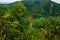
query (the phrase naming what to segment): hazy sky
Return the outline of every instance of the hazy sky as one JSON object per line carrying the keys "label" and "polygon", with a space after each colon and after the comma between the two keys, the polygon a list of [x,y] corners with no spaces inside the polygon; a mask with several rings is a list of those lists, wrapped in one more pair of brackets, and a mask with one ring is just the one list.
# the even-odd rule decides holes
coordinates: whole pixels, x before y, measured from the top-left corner
{"label": "hazy sky", "polygon": [[53,1],[60,4],[60,0],[51,0]]}
{"label": "hazy sky", "polygon": [[17,1],[22,1],[20,0],[0,0],[0,3],[11,3]]}
{"label": "hazy sky", "polygon": [[[17,1],[22,1],[20,0],[0,0],[0,3],[11,3]],[[55,2],[57,3],[60,3],[60,0],[50,0]]]}

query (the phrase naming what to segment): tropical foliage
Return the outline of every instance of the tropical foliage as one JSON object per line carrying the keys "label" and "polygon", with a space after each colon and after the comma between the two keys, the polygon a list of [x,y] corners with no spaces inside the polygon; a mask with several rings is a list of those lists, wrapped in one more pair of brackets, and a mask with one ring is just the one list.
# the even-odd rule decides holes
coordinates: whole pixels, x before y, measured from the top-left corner
{"label": "tropical foliage", "polygon": [[[47,17],[45,16],[44,18],[44,15],[46,14],[41,15],[40,13],[44,13],[45,10],[43,8],[39,9],[39,12],[38,9],[36,7],[38,6],[35,6],[32,10],[33,13],[37,14],[37,11],[40,15],[39,14],[40,17],[39,18],[35,18],[32,16],[36,16],[34,14],[32,15],[30,14],[32,13],[27,10],[27,6],[26,8],[25,5],[21,2],[14,2],[16,3],[12,3],[14,4],[9,7],[9,6],[5,4],[1,5],[0,6],[0,40],[60,40],[60,16],[59,15],[57,16],[52,16],[52,14],[51,16],[53,7],[51,4],[52,8],[50,9],[50,13],[48,14],[51,14]],[[42,15],[43,17],[41,17]]]}

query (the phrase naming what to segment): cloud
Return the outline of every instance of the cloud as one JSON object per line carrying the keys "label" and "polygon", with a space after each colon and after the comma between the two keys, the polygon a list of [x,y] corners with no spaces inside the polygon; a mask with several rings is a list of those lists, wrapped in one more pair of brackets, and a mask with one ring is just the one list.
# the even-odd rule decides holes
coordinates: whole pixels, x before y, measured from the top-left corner
{"label": "cloud", "polygon": [[0,0],[0,3],[12,3],[16,1],[23,1],[21,0]]}
{"label": "cloud", "polygon": [[52,1],[60,4],[60,0],[50,0]]}

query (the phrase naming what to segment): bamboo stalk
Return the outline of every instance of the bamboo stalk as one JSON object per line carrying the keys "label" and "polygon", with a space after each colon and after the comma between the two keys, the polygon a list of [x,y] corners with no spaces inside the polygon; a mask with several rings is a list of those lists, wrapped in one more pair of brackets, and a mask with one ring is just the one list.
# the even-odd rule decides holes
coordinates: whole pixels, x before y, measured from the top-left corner
{"label": "bamboo stalk", "polygon": [[52,15],[52,13],[54,5],[55,4],[51,3],[50,10],[50,15]]}
{"label": "bamboo stalk", "polygon": [[28,28],[28,32],[30,33],[32,28],[32,24],[34,23],[30,22]]}

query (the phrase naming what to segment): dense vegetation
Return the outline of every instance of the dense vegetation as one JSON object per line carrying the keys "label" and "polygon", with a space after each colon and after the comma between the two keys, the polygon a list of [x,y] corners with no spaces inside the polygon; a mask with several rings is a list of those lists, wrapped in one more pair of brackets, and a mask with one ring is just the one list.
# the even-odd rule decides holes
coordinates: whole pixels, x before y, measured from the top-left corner
{"label": "dense vegetation", "polygon": [[[60,13],[58,9],[58,8],[60,8],[57,3],[57,6],[59,7],[55,9],[55,13],[58,13],[57,15],[54,14],[53,16],[52,13],[53,13],[53,9],[55,6],[53,6],[56,5],[52,3],[50,5],[48,9],[50,10],[47,10],[46,8],[44,8],[46,4],[43,5],[43,3],[41,3],[41,5],[37,4],[35,6],[31,8],[31,10],[28,9],[27,7],[25,7],[27,5],[23,4],[23,2],[15,2],[15,3],[13,3],[12,5],[9,5],[9,6],[5,4],[0,5],[0,40],[60,40],[60,32],[59,31],[60,31],[60,17],[59,14]],[[39,15],[39,18],[36,18],[36,16],[38,16]],[[38,5],[40,6],[38,7]],[[43,8],[42,6],[44,6]],[[41,8],[39,9],[39,8]],[[39,14],[37,15],[37,14]],[[30,4],[31,5],[31,4]],[[50,9],[49,9],[50,8]],[[45,9],[46,9],[46,10]],[[57,10],[56,9],[57,9]],[[33,13],[33,14],[32,13]],[[32,15],[31,15],[32,14]],[[36,15],[35,15],[36,14]],[[58,16],[57,16],[58,15]]]}

